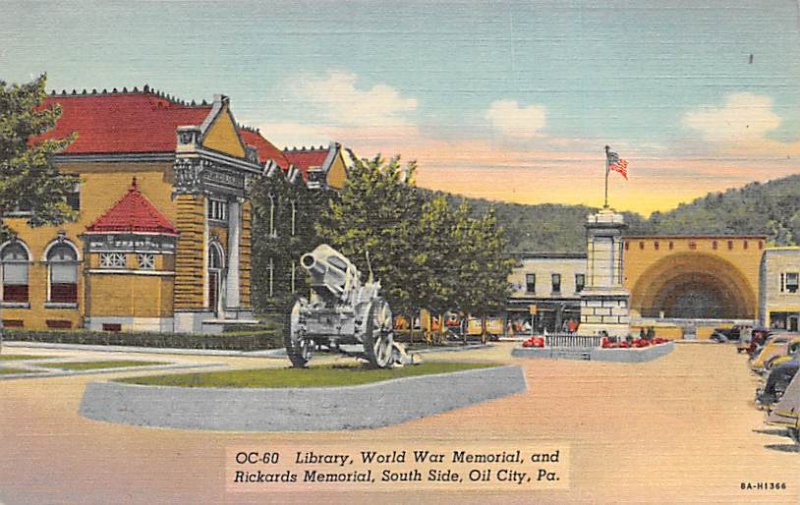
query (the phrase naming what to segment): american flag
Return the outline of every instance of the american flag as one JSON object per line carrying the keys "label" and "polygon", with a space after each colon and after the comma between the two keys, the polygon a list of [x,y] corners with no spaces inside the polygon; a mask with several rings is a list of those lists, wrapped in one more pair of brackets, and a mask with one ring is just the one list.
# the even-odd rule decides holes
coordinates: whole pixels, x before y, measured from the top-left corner
{"label": "american flag", "polygon": [[620,173],[627,181],[627,168],[628,164],[627,160],[620,159],[618,154],[615,152],[608,152],[608,169]]}

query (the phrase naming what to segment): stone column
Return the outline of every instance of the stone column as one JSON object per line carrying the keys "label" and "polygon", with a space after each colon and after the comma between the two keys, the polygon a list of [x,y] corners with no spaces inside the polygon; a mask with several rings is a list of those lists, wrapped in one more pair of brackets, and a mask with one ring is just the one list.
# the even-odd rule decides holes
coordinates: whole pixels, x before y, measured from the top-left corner
{"label": "stone column", "polygon": [[589,215],[585,225],[587,232],[587,272],[586,285],[581,294],[581,322],[579,333],[583,335],[596,335],[605,330],[609,336],[625,337],[630,334],[630,325],[629,304],[630,294],[623,286],[623,250],[622,231],[627,227],[622,216],[607,207],[595,214]]}
{"label": "stone column", "polygon": [[228,252],[226,286],[226,308],[238,309],[240,305],[240,246],[241,224],[241,205],[239,201],[233,199],[228,206]]}

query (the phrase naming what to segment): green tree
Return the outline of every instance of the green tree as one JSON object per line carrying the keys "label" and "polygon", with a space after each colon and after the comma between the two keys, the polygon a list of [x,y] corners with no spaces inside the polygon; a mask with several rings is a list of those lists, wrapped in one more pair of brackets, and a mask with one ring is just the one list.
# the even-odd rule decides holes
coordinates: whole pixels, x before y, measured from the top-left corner
{"label": "green tree", "polygon": [[402,167],[398,156],[387,161],[379,155],[371,159],[358,159],[351,155],[354,161],[343,189],[321,216],[317,227],[320,237],[349,257],[363,273],[366,267],[365,251],[369,252],[375,277],[382,282],[384,296],[397,314],[402,314],[411,320],[423,307],[435,315],[454,310],[484,317],[504,308],[509,289],[508,276],[515,262],[508,255],[508,243],[491,207],[481,218],[471,218],[472,209],[463,200],[455,209],[448,196],[420,191],[414,185],[415,163]]}
{"label": "green tree", "polygon": [[329,206],[321,215],[317,227],[320,237],[350,259],[365,276],[368,270],[367,253],[375,278],[382,284],[382,295],[389,303],[395,314],[402,314],[410,319],[420,306],[419,293],[425,281],[425,271],[420,269],[426,260],[419,250],[419,222],[421,217],[422,199],[414,185],[415,163],[411,162],[402,167],[399,156],[386,160],[379,155],[371,159],[359,159],[351,152],[352,165],[348,170],[348,175],[344,185],[337,197],[330,200]]}
{"label": "green tree", "polygon": [[499,226],[494,212],[491,208],[483,217],[476,219],[469,218],[466,203],[459,210],[456,237],[459,247],[458,256],[461,262],[458,275],[459,287],[456,291],[457,295],[457,306],[466,314],[481,317],[482,339],[486,338],[486,320],[488,316],[502,310],[510,293],[508,277],[516,263],[509,255],[503,228]]}
{"label": "green tree", "polygon": [[459,256],[460,250],[453,245],[458,243],[459,225],[466,217],[465,207],[454,210],[446,197],[439,195],[423,204],[418,236],[422,238],[415,254],[416,274],[422,277],[420,284],[425,286],[418,298],[420,306],[427,309],[433,314],[441,314],[449,310],[457,309],[457,292],[460,288],[459,279],[462,260]]}
{"label": "green tree", "polygon": [[48,139],[31,143],[31,140],[53,129],[62,112],[59,104],[46,109],[42,107],[46,94],[46,74],[31,82],[19,85],[0,81],[0,233],[6,235],[9,231],[4,219],[7,213],[21,208],[31,211],[27,222],[32,227],[61,224],[75,219],[76,213],[67,203],[67,195],[72,192],[79,179],[74,175],[61,173],[54,162],[55,155],[64,150],[75,138],[74,134],[63,139]]}
{"label": "green tree", "polygon": [[[62,139],[32,140],[53,129],[62,111],[58,105],[48,108],[41,107],[46,96],[46,74],[30,83],[10,85],[0,79],[0,241],[5,241],[11,233],[5,220],[7,214],[18,209],[29,210],[28,224],[33,227],[61,224],[75,219],[76,214],[67,203],[67,195],[73,191],[78,180],[77,176],[60,173],[54,162],[54,156],[65,149],[75,139],[74,135]],[[2,325],[0,325],[0,351],[2,348]]]}
{"label": "green tree", "polygon": [[314,226],[320,214],[327,205],[330,195],[327,191],[308,189],[300,178],[289,180],[282,171],[277,170],[255,181],[250,191],[254,214],[253,227],[253,304],[258,313],[276,312],[284,313],[288,311],[296,295],[306,284],[306,277],[299,265],[299,258],[321,243]]}

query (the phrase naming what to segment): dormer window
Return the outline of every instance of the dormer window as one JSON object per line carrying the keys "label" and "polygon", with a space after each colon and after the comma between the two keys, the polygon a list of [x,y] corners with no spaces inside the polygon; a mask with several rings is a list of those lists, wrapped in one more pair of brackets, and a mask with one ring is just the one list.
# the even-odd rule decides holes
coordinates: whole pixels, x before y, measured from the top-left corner
{"label": "dormer window", "polygon": [[177,134],[177,140],[179,145],[187,145],[196,144],[199,137],[200,131],[197,127],[191,126],[187,127],[179,127]]}
{"label": "dormer window", "polygon": [[246,146],[246,159],[251,162],[256,163],[260,162],[259,161],[258,154],[258,150],[254,147],[250,146]]}

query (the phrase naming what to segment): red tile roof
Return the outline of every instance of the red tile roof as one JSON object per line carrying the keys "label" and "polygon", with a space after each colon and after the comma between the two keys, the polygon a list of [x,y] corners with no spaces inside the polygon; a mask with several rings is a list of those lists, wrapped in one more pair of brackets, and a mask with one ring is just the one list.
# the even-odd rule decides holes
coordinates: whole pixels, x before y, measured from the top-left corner
{"label": "red tile roof", "polygon": [[87,232],[100,233],[118,232],[137,233],[154,233],[172,235],[177,235],[178,231],[169,221],[139,190],[134,176],[131,186],[128,191],[119,201],[87,228]]}
{"label": "red tile roof", "polygon": [[212,109],[212,105],[191,106],[164,98],[150,91],[142,92],[86,94],[55,96],[48,96],[42,106],[47,107],[58,102],[62,107],[62,115],[54,129],[39,138],[62,138],[73,132],[78,132],[78,138],[66,149],[65,154],[150,153],[174,152],[176,148],[176,130],[178,126],[201,125]]}
{"label": "red tile roof", "polygon": [[312,168],[318,168],[323,165],[330,151],[330,147],[321,146],[318,148],[303,148],[299,150],[295,148],[291,149],[285,149],[283,153],[290,163],[300,170],[305,181],[308,182],[308,170]]}
{"label": "red tile roof", "polygon": [[259,154],[259,160],[262,164],[269,160],[274,161],[284,172],[288,170],[289,166],[289,162],[283,152],[262,136],[259,131],[246,128],[241,128],[240,132],[245,143],[256,148]]}

